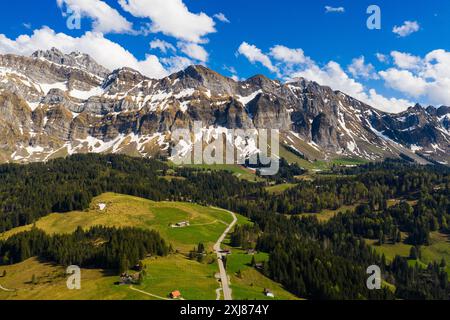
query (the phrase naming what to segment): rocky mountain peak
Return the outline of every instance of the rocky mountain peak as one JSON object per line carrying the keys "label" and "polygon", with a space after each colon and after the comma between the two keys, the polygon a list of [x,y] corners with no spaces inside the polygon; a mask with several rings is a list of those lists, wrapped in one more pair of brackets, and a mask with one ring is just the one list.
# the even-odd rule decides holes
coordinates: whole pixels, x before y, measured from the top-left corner
{"label": "rocky mountain peak", "polygon": [[215,95],[223,94],[228,95],[236,94],[238,85],[235,81],[220,74],[201,65],[191,65],[185,69],[170,76],[165,80],[170,79],[170,81],[164,81],[164,85],[173,86],[175,83],[175,89],[197,89],[206,90]]}
{"label": "rocky mountain peak", "polygon": [[407,112],[411,113],[418,112],[416,113],[421,113],[425,112],[425,108],[423,108],[421,104],[417,103],[415,105],[408,108],[407,111]]}
{"label": "rocky mountain peak", "polygon": [[110,72],[110,71],[96,62],[93,58],[86,54],[78,52],[73,52],[69,54],[65,54],[58,49],[54,47],[48,50],[40,50],[33,53],[30,57],[37,59],[42,59],[56,64],[80,69],[87,72],[91,73],[101,78],[105,78]]}
{"label": "rocky mountain peak", "polygon": [[447,115],[449,115],[450,118],[450,107],[448,106],[442,106],[437,109],[437,116],[440,117]]}

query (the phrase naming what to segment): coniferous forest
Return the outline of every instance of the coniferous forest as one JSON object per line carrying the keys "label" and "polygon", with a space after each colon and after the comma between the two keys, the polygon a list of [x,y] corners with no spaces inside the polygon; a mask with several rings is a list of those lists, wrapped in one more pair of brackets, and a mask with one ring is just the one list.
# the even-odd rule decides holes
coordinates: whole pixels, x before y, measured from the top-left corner
{"label": "coniferous forest", "polygon": [[[229,172],[190,168],[175,168],[163,162],[116,155],[103,155],[87,154],[22,166],[10,164],[0,165],[0,232],[35,222],[39,218],[53,212],[63,213],[87,208],[93,197],[105,192],[113,192],[137,196],[157,201],[189,201],[204,205],[212,205],[233,211],[251,219],[255,225],[237,228],[231,236],[233,246],[252,247],[269,254],[269,262],[261,269],[265,274],[299,296],[314,299],[449,299],[450,285],[444,263],[437,261],[425,267],[410,265],[406,259],[398,256],[390,264],[367,243],[367,239],[383,244],[402,242],[402,234],[408,236],[404,241],[420,251],[420,247],[429,245],[431,233],[437,231],[450,235],[450,168],[443,166],[418,166],[402,160],[388,160],[352,168],[335,167],[330,174],[317,174],[313,181],[306,180],[279,194],[268,193],[265,187],[270,184],[290,181],[293,175],[303,174],[298,167],[291,168],[285,164],[280,175],[261,182],[251,182],[238,179]],[[170,249],[157,233],[131,229],[111,229],[99,227],[84,231],[80,229],[69,235],[47,235],[35,228],[0,242],[0,262],[4,264],[17,263],[34,255],[65,265],[76,263],[82,266],[125,270],[147,255],[167,255]],[[366,287],[366,268],[371,265],[381,266],[384,281],[395,285],[395,293],[388,289],[370,290]],[[314,214],[326,209],[335,210],[343,206],[353,206],[354,210],[344,211],[321,223]],[[103,239],[101,246],[92,245],[94,239]],[[163,179],[169,173],[182,179]],[[390,199],[399,199],[394,205],[387,205]]]}

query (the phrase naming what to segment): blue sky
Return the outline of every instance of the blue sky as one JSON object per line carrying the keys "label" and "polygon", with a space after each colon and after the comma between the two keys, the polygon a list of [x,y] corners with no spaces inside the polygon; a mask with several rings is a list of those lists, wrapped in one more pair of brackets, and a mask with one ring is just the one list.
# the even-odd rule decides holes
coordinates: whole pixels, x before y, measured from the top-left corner
{"label": "blue sky", "polygon": [[[426,104],[450,104],[450,2],[445,0],[414,1],[316,0],[312,1],[272,0],[103,0],[51,0],[29,1],[16,0],[0,12],[0,53],[30,54],[33,50],[56,46],[64,51],[79,50],[88,53],[111,69],[121,64],[136,68],[148,76],[160,77],[194,63],[201,63],[225,75],[243,79],[259,73],[286,81],[297,76],[302,76],[350,94],[381,109],[396,112],[417,101]],[[367,7],[375,3],[381,8],[381,30],[369,30],[366,25]],[[69,29],[66,24],[68,7],[81,16],[81,29]]]}

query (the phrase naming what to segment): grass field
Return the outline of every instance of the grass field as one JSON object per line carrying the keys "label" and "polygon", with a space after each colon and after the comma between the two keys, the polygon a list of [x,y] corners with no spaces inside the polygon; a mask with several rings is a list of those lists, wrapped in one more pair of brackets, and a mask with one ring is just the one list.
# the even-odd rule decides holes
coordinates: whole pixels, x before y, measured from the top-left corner
{"label": "grass field", "polygon": [[[239,300],[274,300],[274,298],[266,297],[264,294],[264,289],[269,289],[275,294],[275,300],[297,300],[298,298],[294,295],[288,292],[279,284],[268,278],[251,266],[252,255],[248,255],[245,251],[235,248],[231,248],[234,253],[227,258],[227,271],[231,279],[231,287],[233,291],[233,298]],[[268,260],[268,255],[264,253],[257,253],[254,260],[258,263]],[[237,275],[240,270],[240,276]]]}
{"label": "grass field", "polygon": [[[302,158],[290,151],[284,146],[280,146],[280,157],[284,158],[290,163],[296,163],[301,167],[307,170],[312,171],[328,171],[334,165],[342,166],[353,165],[358,165],[363,164],[369,162],[363,159],[357,158],[341,158],[331,159],[326,161],[324,160],[320,160],[309,161]],[[323,155],[318,157],[318,159],[323,158]]]}
{"label": "grass field", "polygon": [[[245,180],[252,182],[264,181],[264,179],[256,175],[254,171],[251,170],[240,165],[219,164],[209,165],[204,164],[196,165],[183,165],[184,167],[191,168],[208,170],[215,171],[226,171],[231,173],[240,179]],[[176,164],[170,163],[174,166]]]}
{"label": "grass field", "polygon": [[[102,300],[117,299],[148,299],[148,297],[140,297],[137,293],[132,291],[125,287],[113,285],[119,278],[111,272],[100,270],[95,270],[83,269],[81,273],[81,290],[69,290],[66,285],[67,278],[63,267],[48,263],[41,262],[33,258],[11,266],[1,266],[0,271],[6,270],[7,276],[0,279],[0,285],[15,292],[6,292],[0,289],[0,300],[10,299],[27,300],[81,300],[98,299]],[[33,274],[37,280],[35,284],[31,283]]]}
{"label": "grass field", "polygon": [[220,285],[214,276],[218,271],[218,267],[216,262],[211,264],[201,263],[187,259],[184,255],[177,254],[162,258],[145,259],[144,263],[147,267],[147,274],[142,285],[135,287],[143,291],[152,293],[162,297],[167,297],[169,293],[178,289],[186,300],[216,300],[216,290]]}
{"label": "grass field", "polygon": [[304,213],[299,215],[305,217],[311,216],[315,216],[321,222],[326,222],[335,216],[339,213],[348,211],[354,211],[356,207],[356,205],[353,205],[349,206],[343,206],[335,210],[332,210],[326,209],[319,213]]}
{"label": "grass field", "polygon": [[[205,300],[216,299],[216,291],[220,286],[214,275],[219,271],[215,257],[203,263],[187,259],[186,254],[201,241],[211,253],[214,244],[232,220],[231,215],[224,210],[199,206],[194,204],[174,202],[155,202],[140,198],[111,193],[107,193],[93,199],[89,209],[81,212],[72,212],[65,214],[52,214],[37,221],[35,226],[49,233],[71,233],[79,226],[87,228],[97,225],[120,227],[135,227],[156,230],[179,252],[165,257],[150,258],[143,261],[146,266],[146,275],[142,284],[135,287],[114,285],[119,280],[117,272],[104,270],[82,269],[82,290],[68,290],[66,286],[67,277],[63,267],[38,260],[34,258],[12,266],[0,266],[0,276],[6,270],[6,277],[0,277],[0,286],[16,291],[10,292],[0,289],[0,299],[18,299],[59,300],[86,299],[103,300],[114,299],[137,300],[167,298],[168,293],[179,289],[186,300]],[[278,297],[288,299],[295,298],[280,286],[247,265],[249,257],[237,252],[235,257],[231,255],[230,276],[236,299],[264,299],[263,288],[270,287]],[[11,230],[0,237],[4,239],[18,232],[28,230],[33,226],[29,225]],[[171,224],[188,220],[191,226],[184,228],[172,228]],[[238,220],[237,225],[251,224],[247,218],[237,215]],[[238,280],[231,272],[236,269],[242,270],[244,277]],[[100,210],[100,204],[106,205],[105,210]],[[34,274],[36,282],[31,283]]]}
{"label": "grass field", "polygon": [[296,184],[290,183],[286,183],[284,184],[280,184],[272,186],[266,187],[266,191],[272,194],[278,195],[296,186]]}

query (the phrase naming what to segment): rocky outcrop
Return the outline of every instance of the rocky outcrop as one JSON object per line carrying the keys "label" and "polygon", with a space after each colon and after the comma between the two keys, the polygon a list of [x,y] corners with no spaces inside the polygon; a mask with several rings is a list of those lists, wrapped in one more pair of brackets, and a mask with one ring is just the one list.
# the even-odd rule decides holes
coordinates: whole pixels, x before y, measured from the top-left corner
{"label": "rocky outcrop", "polygon": [[279,129],[282,133],[282,143],[308,156],[310,149],[314,151],[314,158],[358,157],[374,160],[407,152],[415,153],[444,162],[449,161],[450,117],[449,107],[425,108],[417,105],[399,114],[384,113],[343,93],[304,79],[283,83],[258,75],[244,81],[234,81],[202,66],[193,66],[160,80],[150,79],[129,68],[108,71],[86,54],[78,53],[65,54],[55,49],[35,52],[31,57],[0,55],[0,160],[13,161],[39,161],[76,152],[121,152],[148,157],[160,152],[168,152],[168,138],[173,130],[179,128],[192,128],[197,120],[206,128],[214,127],[252,129]]}

